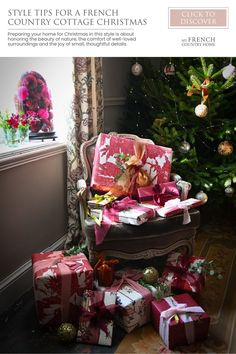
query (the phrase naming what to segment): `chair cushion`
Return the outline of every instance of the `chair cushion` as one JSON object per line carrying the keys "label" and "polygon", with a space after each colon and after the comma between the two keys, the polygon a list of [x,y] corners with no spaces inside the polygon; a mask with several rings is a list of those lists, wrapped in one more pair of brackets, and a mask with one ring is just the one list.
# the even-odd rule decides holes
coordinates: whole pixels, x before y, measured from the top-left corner
{"label": "chair cushion", "polygon": [[[200,221],[200,212],[194,208],[189,211],[191,217],[191,221],[188,225],[183,225],[183,215],[181,214],[166,218],[157,217],[141,225],[137,226],[120,223],[114,223],[107,234],[104,241],[102,245],[96,247],[97,250],[109,247],[109,243],[114,249],[114,241],[117,246],[124,241],[133,244],[139,240],[142,240],[142,244],[145,237],[146,239],[148,249],[148,239],[155,237],[156,241],[160,247],[166,247],[166,243],[176,242],[183,237],[180,232],[185,233],[185,230],[194,229],[198,228]],[[85,219],[85,231],[88,239],[89,245],[94,244],[94,221],[90,218]],[[173,239],[166,240],[166,234],[174,234]],[[120,248],[123,248],[121,244],[120,244]]]}

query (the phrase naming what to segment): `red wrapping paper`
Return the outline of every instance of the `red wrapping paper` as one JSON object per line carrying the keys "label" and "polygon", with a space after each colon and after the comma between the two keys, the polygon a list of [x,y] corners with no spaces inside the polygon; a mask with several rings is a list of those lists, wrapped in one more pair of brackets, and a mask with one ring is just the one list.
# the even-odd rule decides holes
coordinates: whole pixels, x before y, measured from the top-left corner
{"label": "red wrapping paper", "polygon": [[81,311],[79,318],[79,323],[77,337],[77,341],[80,342],[98,345],[104,345],[109,346],[112,344],[113,326],[113,319],[115,312],[117,306],[115,305],[116,301],[116,293],[109,291],[84,291],[83,298],[80,309]]}
{"label": "red wrapping paper", "polygon": [[[183,316],[178,314],[176,318],[174,314],[170,321],[163,321],[160,329],[161,314],[166,310],[171,308],[171,303],[184,304],[188,307],[198,307],[197,303],[194,300],[189,294],[183,294],[170,297],[159,300],[153,300],[151,306],[152,321],[155,329],[161,336],[165,344],[171,349],[181,345],[191,344],[196,342],[205,340],[208,334],[210,322],[210,318],[208,314],[203,311],[202,313],[198,312],[194,313],[192,312],[188,312]],[[168,328],[164,328],[167,324]]]}
{"label": "red wrapping paper", "polygon": [[119,260],[117,259],[111,259],[107,260],[102,256],[100,256],[98,260],[98,261],[94,267],[94,271],[95,277],[98,281],[98,285],[101,287],[107,287],[111,286],[114,280],[114,274],[115,270],[114,269],[115,265],[119,263]]}
{"label": "red wrapping paper", "polygon": [[204,203],[200,200],[193,198],[191,198],[181,201],[177,197],[177,199],[170,200],[164,203],[166,204],[162,207],[163,208],[158,209],[158,215],[162,217],[168,217],[182,213],[186,210],[194,208],[199,206],[203,204]]}
{"label": "red wrapping paper", "polygon": [[147,206],[138,204],[136,201],[128,197],[126,197],[119,201],[114,201],[111,206],[105,206],[103,212],[101,225],[99,227],[96,223],[94,226],[96,246],[102,243],[112,224],[112,222],[123,222],[129,224],[135,225],[139,225],[145,222],[149,219],[155,216],[155,210]]}
{"label": "red wrapping paper", "polygon": [[80,303],[82,294],[85,289],[93,289],[93,270],[86,257],[83,253],[71,256],[64,256],[62,251],[57,251],[53,252],[32,254],[33,276],[33,281],[35,301],[38,319],[41,325],[56,326],[66,321],[75,322],[78,316],[78,307]]}
{"label": "red wrapping paper", "polygon": [[168,257],[166,263],[162,276],[164,281],[168,281],[171,285],[172,288],[180,289],[184,291],[195,293],[200,293],[205,284],[205,278],[204,274],[195,272],[190,272],[189,270],[191,266],[194,262],[205,259],[201,257],[191,256],[185,255],[178,252],[171,252]]}
{"label": "red wrapping paper", "polygon": [[[134,140],[129,139],[117,136],[109,135],[101,133],[98,138],[96,146],[91,181],[91,187],[95,190],[109,192],[116,184],[115,177],[119,176],[122,173],[116,164],[117,160],[115,156],[118,153],[123,153],[132,156],[134,155]],[[172,149],[165,147],[149,144],[145,144],[145,152],[142,158],[142,169],[147,172],[153,184],[155,184],[169,181],[172,157]],[[124,191],[124,195],[129,193]]]}
{"label": "red wrapping paper", "polygon": [[141,187],[137,189],[138,194],[140,203],[141,202],[153,202],[158,205],[160,206],[164,206],[165,202],[172,199],[179,198],[180,194],[178,189],[176,185],[176,182],[173,181],[171,182],[160,183],[156,185],[152,185],[145,187]]}

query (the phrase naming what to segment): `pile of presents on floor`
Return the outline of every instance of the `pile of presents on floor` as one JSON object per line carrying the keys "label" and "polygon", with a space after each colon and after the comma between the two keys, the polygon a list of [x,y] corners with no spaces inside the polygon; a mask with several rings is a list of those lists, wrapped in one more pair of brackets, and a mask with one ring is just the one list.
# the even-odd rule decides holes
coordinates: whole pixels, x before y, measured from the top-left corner
{"label": "pile of presents on floor", "polygon": [[[128,333],[150,321],[167,346],[171,348],[205,339],[208,333],[210,319],[207,313],[197,304],[192,295],[199,294],[205,282],[206,274],[216,274],[212,263],[200,258],[175,251],[167,255],[164,270],[160,277],[157,269],[153,267],[140,268],[122,268],[122,263],[115,259],[105,259],[101,254],[93,268],[83,252],[57,251],[49,253],[32,254],[35,299],[39,323],[48,328],[57,328],[63,341],[75,339],[79,342],[97,345],[112,345],[113,327],[114,322]],[[133,140],[114,135],[100,134],[96,146],[91,182],[91,189],[94,193],[88,202],[88,215],[95,220],[95,235],[97,245],[102,243],[113,222],[121,222],[136,225],[134,228],[156,216],[167,217],[183,212],[183,223],[189,223],[188,209],[199,205],[203,202],[193,198],[187,199],[190,184],[181,180],[170,181],[172,149]]]}
{"label": "pile of presents on floor", "polygon": [[178,252],[171,252],[167,257],[161,278],[157,269],[151,266],[142,269],[138,268],[124,268],[116,269],[119,265],[117,259],[105,259],[101,256],[93,268],[84,253],[74,254],[74,249],[72,255],[67,251],[58,251],[46,253],[32,254],[35,301],[39,323],[43,326],[50,329],[58,329],[59,338],[66,342],[74,340],[78,342],[99,345],[111,346],[112,342],[114,322],[128,333],[141,326],[151,321],[154,327],[167,347],[171,349],[177,346],[189,344],[204,340],[208,334],[210,320],[209,316],[195,300],[196,294],[200,293],[205,283],[206,274],[216,273],[211,262],[207,262],[203,258],[192,256]]}

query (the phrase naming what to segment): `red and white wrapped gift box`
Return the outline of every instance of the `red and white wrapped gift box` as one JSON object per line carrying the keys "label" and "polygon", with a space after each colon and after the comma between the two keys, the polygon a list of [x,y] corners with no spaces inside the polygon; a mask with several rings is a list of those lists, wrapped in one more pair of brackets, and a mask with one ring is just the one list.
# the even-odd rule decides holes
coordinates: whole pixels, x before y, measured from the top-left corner
{"label": "red and white wrapped gift box", "polygon": [[159,300],[153,300],[151,305],[152,319],[154,327],[161,337],[166,346],[172,349],[178,346],[192,344],[196,342],[205,340],[207,338],[210,324],[210,317],[194,300],[189,294],[182,294],[171,297],[167,297],[158,301]]}
{"label": "red and white wrapped gift box", "polygon": [[163,217],[167,217],[181,213],[186,209],[190,209],[202,205],[203,203],[202,201],[194,198],[190,198],[182,201],[181,202],[179,198],[175,198],[177,199],[173,199],[166,202],[163,208],[158,209],[158,214]]}
{"label": "red and white wrapped gift box", "polygon": [[111,346],[112,342],[113,328],[113,318],[115,313],[116,305],[116,293],[109,291],[88,291],[90,290],[84,292],[83,297],[81,304],[81,311],[79,319],[79,326],[77,334],[77,342],[87,343],[91,344],[100,345]]}
{"label": "red and white wrapped gift box", "polygon": [[81,300],[81,296],[84,290],[93,288],[93,270],[85,255],[81,253],[71,256],[64,256],[62,251],[54,251],[56,252],[40,253],[36,253],[32,255],[34,294],[38,319],[41,325],[56,326],[66,321],[75,322],[77,319],[78,306]]}
{"label": "red and white wrapped gift box", "polygon": [[[117,222],[134,225],[140,225],[152,218],[156,215],[156,210],[155,212],[156,207],[151,205],[141,204],[134,200],[128,197],[126,197],[120,201],[116,201],[112,203],[111,207],[104,208],[106,216],[110,218],[111,222]],[[92,208],[90,211],[91,215],[100,218],[100,214],[104,212],[99,209]]]}
{"label": "red and white wrapped gift box", "polygon": [[94,218],[96,217],[98,221],[94,226],[95,236],[96,246],[102,243],[111,226],[113,222],[122,222],[127,224],[136,225],[141,225],[149,219],[155,216],[155,209],[142,205],[138,204],[138,202],[134,200],[129,197],[125,197],[125,198],[119,201],[114,201],[110,207],[105,206],[102,212],[98,210],[94,210],[90,211],[90,215]]}
{"label": "red and white wrapped gift box", "polygon": [[[116,184],[115,176],[116,177],[120,176],[121,172],[117,165],[117,160],[116,155],[120,153],[131,156],[135,155],[134,140],[112,135],[101,133],[98,138],[96,145],[91,182],[91,187],[95,190],[109,192]],[[146,171],[150,178],[153,184],[155,184],[169,181],[171,168],[172,156],[172,149],[167,147],[158,146],[153,144],[144,144],[145,151],[142,158],[142,170]],[[128,194],[128,190],[124,190],[124,195]]]}
{"label": "red and white wrapped gift box", "polygon": [[200,268],[198,272],[193,272],[190,270],[194,268],[194,264],[195,264],[205,260],[202,257],[190,256],[177,252],[171,252],[168,256],[166,262],[164,270],[162,276],[163,280],[169,282],[172,288],[181,289],[179,290],[195,293],[200,293],[205,284],[205,277]]}
{"label": "red and white wrapped gift box", "polygon": [[117,292],[117,298],[116,303],[119,307],[117,314],[115,318],[115,322],[121,327],[128,333],[129,333],[136,328],[141,326],[145,324],[150,321],[150,308],[151,302],[153,298],[152,292],[142,286],[137,282],[133,279],[139,279],[143,275],[142,271],[135,269],[126,269],[115,273],[115,276],[119,275],[123,277],[112,284],[111,290]]}
{"label": "red and white wrapped gift box", "polygon": [[188,224],[191,220],[188,210],[199,206],[203,204],[204,203],[200,200],[194,198],[190,198],[182,201],[178,198],[170,200],[169,200],[165,203],[164,207],[160,208],[157,212],[159,216],[164,217],[164,218],[183,213],[183,224]]}

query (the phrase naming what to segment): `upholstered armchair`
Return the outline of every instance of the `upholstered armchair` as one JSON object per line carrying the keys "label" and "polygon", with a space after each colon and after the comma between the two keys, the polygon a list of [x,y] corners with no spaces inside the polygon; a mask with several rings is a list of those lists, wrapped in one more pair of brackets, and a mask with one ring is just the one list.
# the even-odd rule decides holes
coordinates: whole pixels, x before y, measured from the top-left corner
{"label": "upholstered armchair", "polygon": [[[84,179],[77,182],[78,192],[80,217],[83,236],[87,242],[89,257],[91,263],[95,262],[97,253],[101,253],[106,256],[129,260],[146,259],[164,255],[179,247],[184,246],[189,254],[193,253],[195,235],[200,221],[200,214],[198,210],[192,208],[190,211],[191,222],[183,226],[183,215],[181,214],[166,218],[157,217],[148,221],[141,225],[137,226],[119,223],[113,223],[103,243],[99,245],[95,244],[94,221],[87,214],[87,200],[91,198],[90,183],[92,169],[96,142],[98,137],[96,136],[81,145],[80,154],[84,172]],[[154,144],[150,139],[142,139],[134,135],[126,134],[117,134],[120,136],[143,142]]]}

